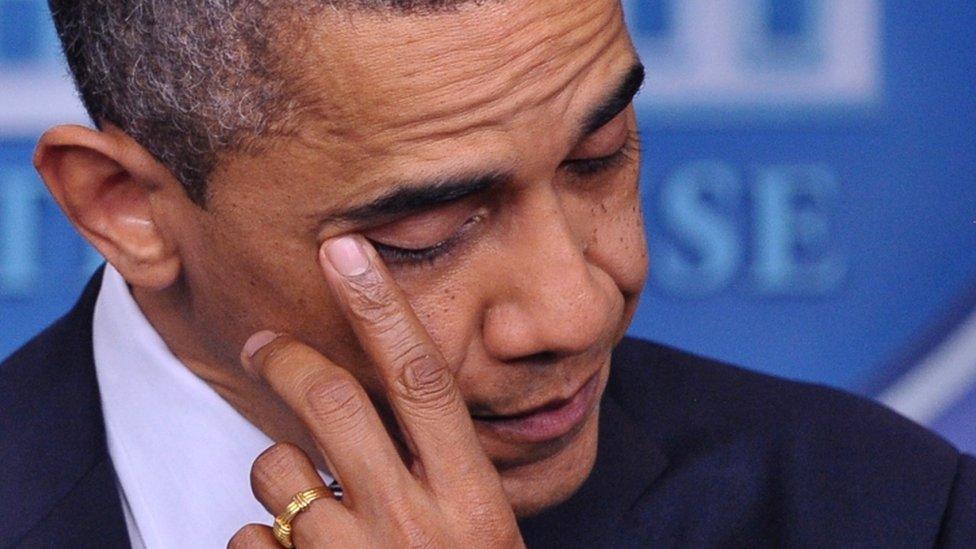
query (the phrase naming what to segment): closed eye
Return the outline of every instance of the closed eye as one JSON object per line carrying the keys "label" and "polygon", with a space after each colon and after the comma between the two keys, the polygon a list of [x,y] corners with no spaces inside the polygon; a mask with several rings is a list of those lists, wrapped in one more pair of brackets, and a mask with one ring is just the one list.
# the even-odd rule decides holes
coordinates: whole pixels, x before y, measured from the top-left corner
{"label": "closed eye", "polygon": [[469,232],[484,221],[488,213],[486,208],[481,205],[483,199],[476,196],[467,198],[366,231],[363,234],[374,246],[389,267],[406,266],[433,261],[450,254],[467,237]]}
{"label": "closed eye", "polygon": [[386,264],[391,267],[402,266],[407,266],[426,263],[432,263],[450,254],[462,241],[468,228],[473,224],[480,222],[481,218],[476,216],[466,222],[453,234],[448,238],[434,245],[420,248],[408,248],[386,244],[373,240],[371,242]]}
{"label": "closed eye", "polygon": [[577,177],[588,177],[612,170],[637,160],[640,152],[641,139],[638,131],[634,130],[629,132],[624,144],[616,151],[609,155],[593,158],[583,158],[567,160],[563,163],[563,167]]}

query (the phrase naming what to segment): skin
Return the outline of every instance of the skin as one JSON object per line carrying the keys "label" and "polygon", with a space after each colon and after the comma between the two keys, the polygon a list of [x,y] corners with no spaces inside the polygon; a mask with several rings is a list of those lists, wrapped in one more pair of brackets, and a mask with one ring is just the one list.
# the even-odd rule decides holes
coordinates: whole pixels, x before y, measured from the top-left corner
{"label": "skin", "polygon": [[[267,329],[309,346],[297,359],[350,373],[371,401],[392,442],[415,475],[417,452],[391,404],[389,377],[378,362],[397,350],[370,351],[356,316],[344,303],[321,249],[336,238],[352,234],[379,245],[389,284],[403,291],[401,315],[417,319],[409,338],[429,338],[471,415],[513,414],[571,394],[595,374],[602,394],[609,374],[609,354],[629,325],[646,277],[647,255],[639,204],[636,124],[632,107],[585,139],[579,140],[581,120],[617,86],[637,60],[617,0],[535,2],[513,0],[463,8],[455,13],[409,17],[326,12],[286,43],[288,81],[301,91],[302,112],[289,135],[259,138],[254,150],[224,155],[212,176],[206,210],[190,202],[174,177],[135,141],[109,124],[101,132],[71,125],[52,129],[41,140],[34,164],[74,225],[126,278],[141,309],[177,357],[258,427],[280,442],[311,461],[335,471],[320,436],[311,436],[307,403],[282,390],[301,368],[256,377],[241,366],[241,349],[253,333]],[[517,516],[529,516],[568,498],[588,476],[596,456],[597,408],[569,435],[542,443],[513,443],[476,421],[470,424],[478,452],[492,463],[507,502]],[[495,189],[407,217],[351,222],[334,219],[336,213],[378,197],[402,182],[487,170],[511,171],[512,177]],[[448,253],[429,261],[406,263],[383,253],[383,246],[426,248],[453,236],[458,238]],[[303,486],[270,496],[271,476],[258,472],[255,491],[274,514]],[[624,151],[610,168],[585,176],[572,171],[574,161],[608,156]]]}

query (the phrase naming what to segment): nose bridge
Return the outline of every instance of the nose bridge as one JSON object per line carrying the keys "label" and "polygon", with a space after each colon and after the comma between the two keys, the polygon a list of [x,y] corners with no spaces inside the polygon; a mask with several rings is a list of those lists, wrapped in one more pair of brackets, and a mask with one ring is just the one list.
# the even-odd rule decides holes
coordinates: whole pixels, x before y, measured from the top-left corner
{"label": "nose bridge", "polygon": [[584,241],[575,233],[573,224],[551,187],[540,186],[522,203],[517,225],[510,231],[505,244],[507,265],[503,267],[505,289],[489,309],[485,327],[485,339],[497,355],[514,358],[542,353],[573,354],[585,351],[602,336],[608,325],[611,301],[598,272],[586,259]]}

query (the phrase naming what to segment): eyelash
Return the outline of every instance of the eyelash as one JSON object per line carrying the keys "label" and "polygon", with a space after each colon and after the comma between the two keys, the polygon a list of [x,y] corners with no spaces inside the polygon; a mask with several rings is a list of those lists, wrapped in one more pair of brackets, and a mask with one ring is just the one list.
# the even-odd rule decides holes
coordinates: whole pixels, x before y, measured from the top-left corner
{"label": "eyelash", "polygon": [[432,263],[449,252],[455,242],[453,237],[445,241],[434,246],[416,250],[385,245],[376,242],[372,242],[374,247],[384,260],[385,263],[390,266],[409,265],[425,263]]}
{"label": "eyelash", "polygon": [[482,215],[476,215],[464,223],[458,231],[447,239],[433,246],[419,249],[411,249],[391,246],[373,241],[371,243],[384,260],[388,266],[410,266],[424,264],[432,264],[437,260],[448,256],[461,241],[469,228],[482,220]]}
{"label": "eyelash", "polygon": [[[433,265],[437,260],[447,257],[461,241],[468,227],[481,221],[481,216],[476,216],[469,220],[452,236],[436,245],[420,249],[410,249],[386,245],[373,241],[373,246],[389,266],[418,266],[424,264]],[[573,160],[565,162],[564,166],[577,177],[591,177],[614,169],[630,161],[635,160],[637,155],[640,151],[641,140],[638,131],[631,131],[624,145],[617,151],[610,155],[598,158]]]}
{"label": "eyelash", "polygon": [[641,139],[638,131],[631,131],[628,135],[626,142],[619,150],[610,155],[598,158],[571,160],[564,163],[564,167],[578,177],[590,177],[611,170],[635,159],[640,151]]}

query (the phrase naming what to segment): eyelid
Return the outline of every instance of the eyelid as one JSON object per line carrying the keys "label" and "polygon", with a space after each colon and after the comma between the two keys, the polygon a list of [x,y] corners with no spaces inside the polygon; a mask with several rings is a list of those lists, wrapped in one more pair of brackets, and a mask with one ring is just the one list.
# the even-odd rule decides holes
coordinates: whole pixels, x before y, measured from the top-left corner
{"label": "eyelid", "polygon": [[610,146],[616,147],[620,140],[626,139],[627,135],[631,130],[628,122],[629,114],[629,109],[625,109],[612,120],[594,132],[584,137],[568,155],[569,161],[590,158],[598,158],[604,156],[609,156],[613,153],[603,153]]}
{"label": "eyelid", "polygon": [[[363,234],[380,241],[391,241],[393,246],[402,245],[407,248],[414,247],[419,248],[432,240],[430,234],[443,234],[449,232],[448,227],[452,230],[459,226],[477,210],[482,207],[483,197],[469,196],[423,210],[396,217],[367,227],[360,230]],[[416,242],[418,246],[412,246],[410,242]]]}
{"label": "eyelid", "polygon": [[476,213],[459,226],[457,230],[447,238],[431,246],[416,249],[394,246],[371,240],[371,242],[389,267],[410,266],[426,262],[433,263],[438,260],[447,257],[466,240],[467,234],[475,225],[482,222],[484,218],[484,213]]}
{"label": "eyelid", "polygon": [[562,166],[577,176],[583,177],[609,170],[630,159],[632,154],[639,154],[641,146],[641,140],[639,131],[631,129],[622,145],[612,153],[601,157],[573,159],[565,161]]}
{"label": "eyelid", "polygon": [[488,215],[488,207],[483,201],[485,197],[470,197],[424,212],[404,217],[374,228],[362,231],[363,235],[374,244],[385,260],[397,263],[408,263],[414,260],[422,260],[435,253],[450,247],[453,241],[464,235],[468,226],[474,221],[479,221]]}

